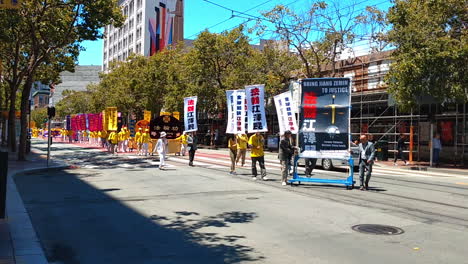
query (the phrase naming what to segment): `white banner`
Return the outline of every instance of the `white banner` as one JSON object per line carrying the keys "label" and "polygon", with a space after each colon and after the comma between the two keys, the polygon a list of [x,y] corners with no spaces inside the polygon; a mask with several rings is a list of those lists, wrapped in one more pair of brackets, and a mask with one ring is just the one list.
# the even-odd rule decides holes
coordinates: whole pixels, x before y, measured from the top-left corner
{"label": "white banner", "polygon": [[226,131],[227,134],[232,134],[245,133],[245,113],[246,115],[245,106],[245,90],[228,90],[226,92],[228,112],[228,121]]}
{"label": "white banner", "polygon": [[298,128],[295,116],[295,112],[294,110],[292,96],[291,92],[285,92],[274,97],[275,104],[277,112],[278,120],[280,131],[280,135],[283,135],[285,131],[290,130],[293,134],[297,134]]}
{"label": "white banner", "polygon": [[248,109],[248,133],[261,132],[267,132],[268,130],[266,120],[264,98],[264,83],[259,85],[254,85],[246,86],[245,89],[247,103]]}
{"label": "white banner", "polygon": [[194,97],[190,97],[184,98],[184,120],[185,130],[186,132],[190,132],[197,131],[198,129],[197,123],[196,114],[197,96],[192,96]]}

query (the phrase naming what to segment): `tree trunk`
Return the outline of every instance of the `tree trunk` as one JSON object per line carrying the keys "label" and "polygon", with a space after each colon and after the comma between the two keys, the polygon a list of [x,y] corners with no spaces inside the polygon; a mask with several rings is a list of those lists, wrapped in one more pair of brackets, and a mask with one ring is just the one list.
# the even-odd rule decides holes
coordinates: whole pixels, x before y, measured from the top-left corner
{"label": "tree trunk", "polygon": [[10,93],[11,91],[10,98],[10,102],[8,120],[8,148],[9,148],[11,152],[16,152],[16,133],[15,129],[16,115],[16,89],[12,86],[14,85],[10,84]]}
{"label": "tree trunk", "polygon": [[21,99],[21,117],[20,121],[21,125],[21,130],[19,143],[18,156],[18,161],[22,161],[26,160],[27,137],[29,133],[28,128],[28,123],[27,116],[30,110],[30,106],[29,102],[30,94],[33,82],[32,75],[33,77],[33,72],[27,78],[23,88]]}

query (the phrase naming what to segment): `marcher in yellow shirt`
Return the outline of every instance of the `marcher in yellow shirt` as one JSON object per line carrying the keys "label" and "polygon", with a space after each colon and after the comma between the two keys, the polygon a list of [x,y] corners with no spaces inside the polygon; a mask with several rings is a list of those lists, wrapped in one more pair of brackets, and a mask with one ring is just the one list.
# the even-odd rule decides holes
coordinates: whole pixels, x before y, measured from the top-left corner
{"label": "marcher in yellow shirt", "polygon": [[124,152],[123,147],[126,135],[125,134],[125,130],[123,127],[120,132],[118,134],[118,151]]}
{"label": "marcher in yellow shirt", "polygon": [[253,176],[253,180],[257,180],[257,172],[256,163],[258,162],[261,169],[261,175],[263,180],[269,180],[266,176],[266,171],[264,163],[264,139],[260,132],[256,132],[255,134],[250,137],[249,142],[248,142],[251,147],[252,172]]}
{"label": "marcher in yellow shirt", "polygon": [[235,167],[236,169],[236,159],[238,147],[238,144],[236,140],[236,136],[234,135],[230,135],[228,141],[228,145],[230,156],[231,161],[231,165],[230,174],[236,174]]}
{"label": "marcher in yellow shirt", "polygon": [[188,145],[187,138],[188,140],[188,136],[185,131],[184,131],[182,135],[180,136],[181,144],[181,155],[184,156],[185,156],[187,149]]}
{"label": "marcher in yellow shirt", "polygon": [[142,145],[142,149],[143,151],[145,156],[148,156],[148,152],[149,144],[150,140],[149,129],[145,129],[145,132],[142,134],[141,139]]}
{"label": "marcher in yellow shirt", "polygon": [[244,133],[245,134],[238,134],[237,137],[237,153],[236,164],[238,163],[241,158],[241,166],[244,166],[245,164],[245,160],[247,148],[247,145],[249,140],[248,136]]}
{"label": "marcher in yellow shirt", "polygon": [[142,136],[142,128],[139,128],[138,132],[136,133],[134,138],[136,143],[137,143],[137,151],[138,155],[141,155],[142,149],[142,144],[141,140]]}
{"label": "marcher in yellow shirt", "polygon": [[114,131],[112,131],[109,135],[108,140],[110,145],[109,150],[110,153],[113,154],[116,152],[116,147],[118,143],[118,134]]}
{"label": "marcher in yellow shirt", "polygon": [[105,130],[104,130],[100,131],[100,133],[101,143],[103,148],[106,147],[107,141],[107,131]]}

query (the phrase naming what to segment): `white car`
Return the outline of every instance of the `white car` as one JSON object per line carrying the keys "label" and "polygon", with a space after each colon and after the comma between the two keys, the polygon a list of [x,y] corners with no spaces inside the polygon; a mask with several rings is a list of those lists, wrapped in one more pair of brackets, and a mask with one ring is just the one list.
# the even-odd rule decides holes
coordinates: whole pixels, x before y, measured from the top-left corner
{"label": "white car", "polygon": [[[347,160],[335,159],[318,159],[316,164],[317,166],[321,166],[325,170],[332,170],[335,168],[346,168],[349,166]],[[351,146],[351,150],[355,169],[358,165],[359,159],[359,147],[355,144],[350,142]],[[299,159],[298,164],[298,166],[304,166],[305,164],[304,159]]]}

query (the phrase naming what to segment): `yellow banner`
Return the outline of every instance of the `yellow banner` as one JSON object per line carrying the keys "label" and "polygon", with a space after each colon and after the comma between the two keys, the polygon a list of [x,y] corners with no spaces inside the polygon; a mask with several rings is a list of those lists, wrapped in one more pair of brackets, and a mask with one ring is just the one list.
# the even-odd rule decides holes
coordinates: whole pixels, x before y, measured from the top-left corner
{"label": "yellow banner", "polygon": [[106,111],[104,111],[106,110],[102,111],[102,124],[103,130],[107,130],[108,125]]}
{"label": "yellow banner", "polygon": [[180,120],[180,112],[174,112],[172,113],[173,117],[174,117],[179,120]]}
{"label": "yellow banner", "polygon": [[105,113],[106,111],[107,126],[107,130],[110,131],[117,131],[118,127],[118,123],[117,118],[118,114],[117,111],[117,107],[107,107]]}
{"label": "yellow banner", "polygon": [[144,110],[144,120],[145,120],[149,122],[151,121],[151,111]]}

